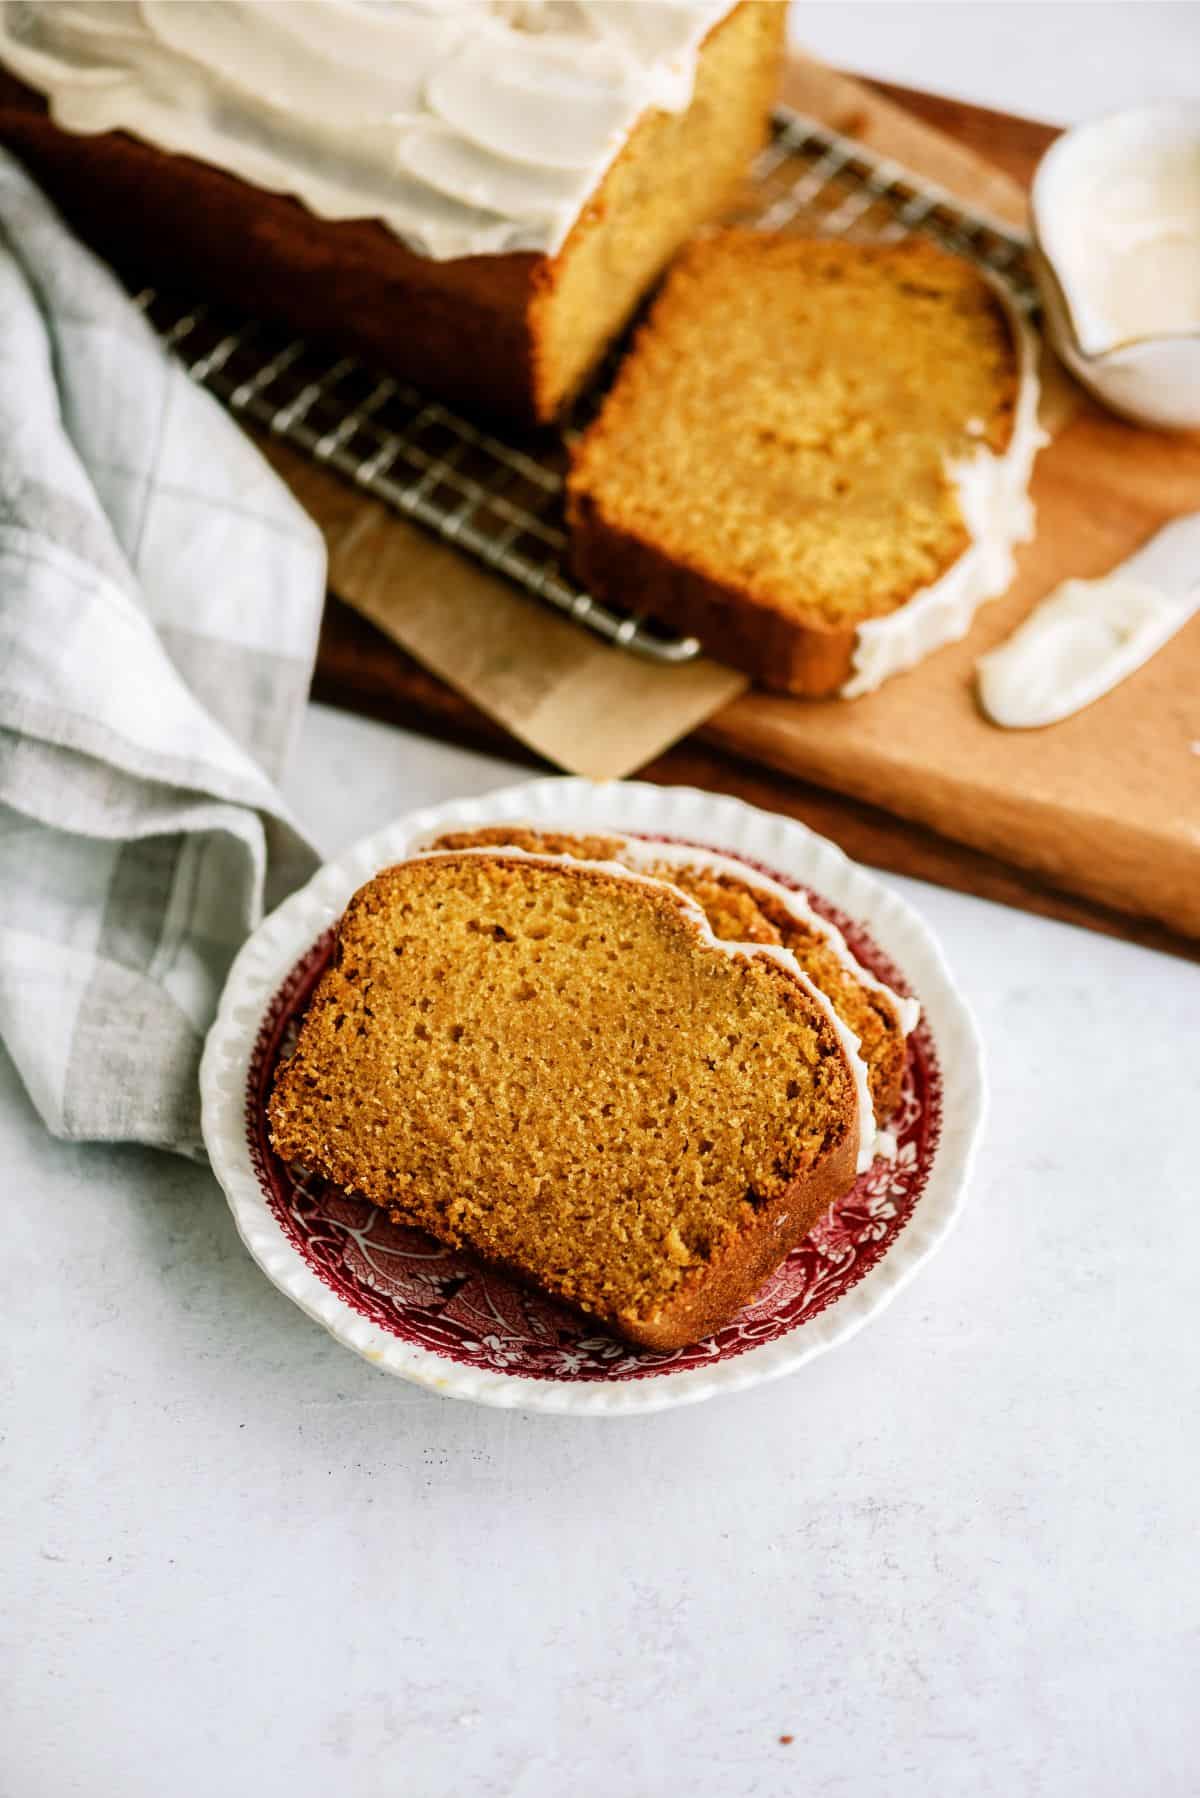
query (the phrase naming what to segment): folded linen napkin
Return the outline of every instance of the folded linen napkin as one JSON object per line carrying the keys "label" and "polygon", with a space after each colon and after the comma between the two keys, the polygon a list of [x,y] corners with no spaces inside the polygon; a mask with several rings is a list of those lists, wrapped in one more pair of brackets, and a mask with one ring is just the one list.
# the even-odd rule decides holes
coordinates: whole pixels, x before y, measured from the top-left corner
{"label": "folded linen napkin", "polygon": [[324,590],[324,548],[319,533],[236,426],[170,357],[108,270],[76,242],[19,166],[0,151],[0,1033],[49,1129],[72,1139],[132,1140],[199,1154],[198,1057],[230,959],[264,910],[312,871],[317,863],[275,788],[308,692]]}

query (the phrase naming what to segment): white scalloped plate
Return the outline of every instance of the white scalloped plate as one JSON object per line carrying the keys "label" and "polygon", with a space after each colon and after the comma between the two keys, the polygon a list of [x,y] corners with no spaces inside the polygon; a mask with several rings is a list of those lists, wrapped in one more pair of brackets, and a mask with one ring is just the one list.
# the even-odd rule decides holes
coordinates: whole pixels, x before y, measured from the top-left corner
{"label": "white scalloped plate", "polygon": [[[342,1343],[385,1371],[453,1397],[495,1406],[587,1414],[629,1414],[693,1402],[779,1377],[852,1335],[880,1311],[943,1241],[961,1206],[986,1106],[981,1047],[972,1018],[926,925],[900,897],[800,823],[692,789],[555,777],[410,813],[331,863],[266,919],[244,947],[231,970],[201,1067],[204,1136],[245,1245],[271,1281]],[[417,1233],[398,1229],[364,1203],[282,1167],[267,1143],[262,1111],[273,1068],[327,959],[333,926],[355,889],[427,833],[505,820],[595,831],[607,829],[693,842],[749,860],[804,890],[840,924],[862,962],[921,1001],[922,1021],[913,1037],[894,1161],[877,1161],[731,1325],[709,1342],[665,1355],[634,1350]]]}

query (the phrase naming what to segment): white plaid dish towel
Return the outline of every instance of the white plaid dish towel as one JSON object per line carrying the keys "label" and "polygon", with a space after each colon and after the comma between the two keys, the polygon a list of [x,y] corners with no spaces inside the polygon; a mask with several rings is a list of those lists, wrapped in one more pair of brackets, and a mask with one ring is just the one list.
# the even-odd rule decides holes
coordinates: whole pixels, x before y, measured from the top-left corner
{"label": "white plaid dish towel", "polygon": [[319,533],[236,426],[167,353],[109,271],[75,241],[20,167],[0,150],[0,1035],[50,1131],[74,1139],[131,1140],[199,1154],[198,1058],[231,957],[265,910],[317,866],[275,788],[307,696],[324,592],[324,548]]}

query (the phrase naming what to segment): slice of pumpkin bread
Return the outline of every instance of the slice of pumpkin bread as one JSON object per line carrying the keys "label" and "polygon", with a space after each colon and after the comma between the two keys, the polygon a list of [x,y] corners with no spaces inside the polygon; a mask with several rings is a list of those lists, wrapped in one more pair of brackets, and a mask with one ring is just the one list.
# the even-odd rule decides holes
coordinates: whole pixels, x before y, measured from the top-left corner
{"label": "slice of pumpkin bread", "polygon": [[697,907],[671,886],[614,870],[486,850],[415,858],[384,871],[355,894],[341,923],[334,961],[318,986],[293,1055],[279,1070],[269,1109],[275,1150],[454,1246],[463,1245],[646,1347],[678,1347],[720,1328],[854,1179],[859,1120],[854,1078],[838,1027],[819,998],[779,951],[719,945]]}
{"label": "slice of pumpkin bread", "polygon": [[1039,440],[1029,408],[1037,395],[1023,328],[998,291],[975,266],[920,240],[881,246],[732,229],[694,242],[679,256],[595,420],[573,449],[567,506],[571,560],[576,577],[597,597],[699,636],[707,651],[771,686],[811,697],[862,692],[965,629],[972,609],[1011,581],[1011,546],[1031,533],[1027,472]]}

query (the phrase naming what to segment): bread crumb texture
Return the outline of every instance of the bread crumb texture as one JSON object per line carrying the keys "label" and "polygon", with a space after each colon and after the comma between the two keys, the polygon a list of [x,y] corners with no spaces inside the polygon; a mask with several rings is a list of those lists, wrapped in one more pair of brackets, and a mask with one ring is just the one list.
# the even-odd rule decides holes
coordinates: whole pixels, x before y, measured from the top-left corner
{"label": "bread crumb texture", "polygon": [[677,261],[595,423],[577,447],[569,486],[572,520],[642,541],[669,560],[790,618],[820,628],[837,628],[891,612],[942,575],[971,542],[947,466],[985,447],[1002,454],[1011,440],[1018,384],[1018,352],[1004,307],[982,275],[968,263],[919,240],[885,247],[730,229],[694,243]]}
{"label": "bread crumb texture", "polygon": [[541,270],[531,310],[539,417],[554,417],[578,392],[607,347],[677,250],[696,230],[729,210],[751,161],[767,137],[770,111],[777,88],[787,8],[776,0],[743,0],[712,28],[699,55],[692,100],[682,114],[650,108],[632,130],[596,192],[585,205],[561,252]]}
{"label": "bread crumb texture", "polygon": [[280,1068],[269,1110],[275,1149],[453,1245],[465,1245],[618,1327],[652,1320],[713,1267],[771,1202],[797,1190],[857,1129],[852,1076],[829,1020],[796,977],[762,954],[733,955],[706,942],[685,901],[666,889],[593,870],[485,854],[408,861],[382,873],[356,893],[341,924],[335,959],[318,987],[292,1058]]}
{"label": "bread crumb texture", "polygon": [[[790,950],[809,979],[827,996],[841,1019],[859,1040],[860,1053],[866,1065],[876,1119],[881,1125],[892,1115],[899,1101],[906,1057],[905,1039],[897,1011],[885,993],[855,977],[821,929],[796,916],[781,899],[726,872],[669,862],[637,865],[658,879],[672,883],[700,905],[715,936],[724,941],[776,945]],[[588,861],[625,861],[627,853],[620,838],[535,830],[528,827],[499,825],[442,835],[433,846],[440,849],[464,849],[483,846],[510,846],[534,853],[570,855]]]}

